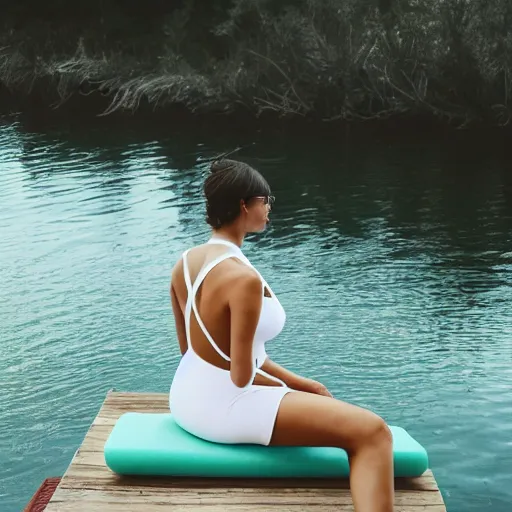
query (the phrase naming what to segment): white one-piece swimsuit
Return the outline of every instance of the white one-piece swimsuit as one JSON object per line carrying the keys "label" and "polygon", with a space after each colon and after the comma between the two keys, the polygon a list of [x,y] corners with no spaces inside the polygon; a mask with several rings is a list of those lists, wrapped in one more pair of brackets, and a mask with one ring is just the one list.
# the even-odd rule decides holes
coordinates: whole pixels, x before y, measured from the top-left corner
{"label": "white one-piece swimsuit", "polygon": [[[188,294],[184,316],[188,349],[182,358],[174,376],[170,390],[169,402],[171,411],[176,422],[184,429],[194,435],[209,441],[221,443],[245,443],[269,445],[280,403],[285,395],[293,390],[260,368],[267,357],[265,343],[279,334],[284,326],[286,316],[281,304],[264,279],[249,261],[238,246],[225,240],[213,237],[207,243],[225,245],[228,250],[202,267],[193,284],[191,280],[187,260],[188,250],[183,255],[184,276]],[[255,270],[262,282],[263,303],[253,342],[253,373],[248,385],[242,388],[233,384],[229,371],[215,366],[202,359],[193,350],[190,338],[190,322],[192,311],[205,336],[220,356],[229,361],[229,357],[222,352],[210,335],[199,316],[195,299],[197,292],[206,276],[214,267],[227,258],[237,258]],[[256,373],[278,382],[280,386],[266,386],[252,384]],[[270,291],[270,297],[266,297],[264,293],[265,287]]]}

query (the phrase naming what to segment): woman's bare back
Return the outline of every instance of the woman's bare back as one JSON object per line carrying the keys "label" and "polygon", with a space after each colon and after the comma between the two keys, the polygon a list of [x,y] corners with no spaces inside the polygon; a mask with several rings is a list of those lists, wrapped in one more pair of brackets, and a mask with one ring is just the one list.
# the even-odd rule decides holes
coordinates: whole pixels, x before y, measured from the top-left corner
{"label": "woman's bare back", "polygon": [[[230,312],[228,304],[230,292],[240,279],[249,274],[254,274],[253,270],[234,256],[223,261],[212,269],[205,278],[196,295],[196,304],[200,317],[206,328],[222,352],[230,357]],[[192,348],[197,355],[214,366],[228,370],[231,365],[217,353],[205,336],[192,311],[190,325],[190,335]],[[203,244],[193,248],[188,252],[187,259],[192,285],[202,268],[219,256],[227,252],[226,247],[214,244]],[[171,291],[174,296],[184,316],[188,293],[184,276],[183,261],[181,257],[172,270]],[[180,346],[183,354],[186,350],[186,344],[180,338]]]}

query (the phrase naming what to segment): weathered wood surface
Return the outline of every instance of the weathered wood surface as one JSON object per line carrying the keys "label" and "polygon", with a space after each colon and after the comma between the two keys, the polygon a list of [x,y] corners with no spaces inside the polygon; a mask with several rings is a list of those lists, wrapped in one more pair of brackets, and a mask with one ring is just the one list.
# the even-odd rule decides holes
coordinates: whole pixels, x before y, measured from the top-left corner
{"label": "weathered wood surface", "polygon": [[[303,511],[321,512],[336,511],[348,512],[353,510],[348,480],[330,479],[262,479],[122,477],[114,474],[106,467],[103,454],[104,444],[118,418],[127,411],[168,412],[168,395],[157,393],[128,393],[110,392],[70,464],[46,509],[47,512],[88,511],[107,511],[134,512],[167,510],[177,512],[190,512],[196,510],[203,512],[222,512],[239,511],[243,512],[266,511],[294,512]],[[447,512],[432,472],[428,470],[422,477],[409,479],[399,478],[395,480],[395,512]]]}

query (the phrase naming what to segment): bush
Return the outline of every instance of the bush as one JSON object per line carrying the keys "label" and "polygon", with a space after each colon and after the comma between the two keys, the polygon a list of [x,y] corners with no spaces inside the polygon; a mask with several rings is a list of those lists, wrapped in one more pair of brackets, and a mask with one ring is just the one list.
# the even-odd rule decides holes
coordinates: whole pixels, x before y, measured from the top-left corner
{"label": "bush", "polygon": [[73,95],[100,92],[111,100],[104,114],[125,109],[136,110],[142,100],[155,106],[182,105],[194,113],[246,111],[256,116],[268,110],[280,116],[294,116],[326,120],[372,120],[398,115],[427,115],[462,124],[478,121],[506,126],[511,119],[512,3],[507,0],[371,0],[242,0],[207,2],[120,1],[89,2],[76,13],[73,5],[60,0],[41,4],[26,3],[5,9],[0,50],[0,83],[17,93],[30,94],[38,86],[59,106]]}

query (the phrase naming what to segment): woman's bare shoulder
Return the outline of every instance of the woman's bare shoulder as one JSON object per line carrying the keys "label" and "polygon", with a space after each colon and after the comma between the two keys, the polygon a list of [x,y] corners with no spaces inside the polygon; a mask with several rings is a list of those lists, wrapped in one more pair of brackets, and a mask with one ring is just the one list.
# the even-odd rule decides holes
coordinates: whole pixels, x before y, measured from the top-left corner
{"label": "woman's bare shoulder", "polygon": [[253,290],[251,291],[258,290],[261,294],[261,289],[262,283],[260,278],[256,271],[235,255],[232,257],[227,259],[222,262],[216,272],[215,281],[219,282],[226,291],[231,295],[238,290],[242,289]]}
{"label": "woman's bare shoulder", "polygon": [[[218,271],[222,273],[222,277],[227,281],[242,279],[246,278],[250,279],[255,277],[259,279],[256,272],[239,258],[235,253],[230,257],[219,263]],[[186,252],[189,269],[194,264],[194,260],[200,259],[200,264],[204,264],[205,259],[208,259],[205,252],[209,250],[206,243],[192,247],[183,252],[174,264],[171,271],[171,280],[173,281],[177,278],[182,279],[184,270],[183,256]],[[224,250],[218,253],[221,254]]]}
{"label": "woman's bare shoulder", "polygon": [[192,255],[196,253],[196,249],[203,247],[204,247],[205,244],[200,244],[202,245],[197,245],[190,248],[182,252],[177,259],[174,264],[171,271],[171,275],[174,277],[178,272],[183,272],[183,255],[191,253]]}

